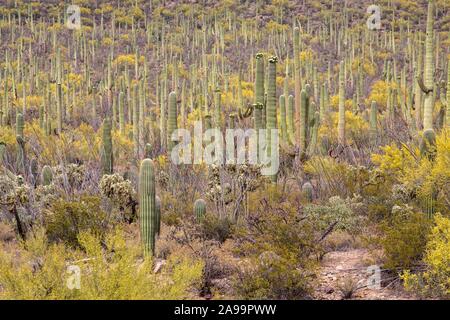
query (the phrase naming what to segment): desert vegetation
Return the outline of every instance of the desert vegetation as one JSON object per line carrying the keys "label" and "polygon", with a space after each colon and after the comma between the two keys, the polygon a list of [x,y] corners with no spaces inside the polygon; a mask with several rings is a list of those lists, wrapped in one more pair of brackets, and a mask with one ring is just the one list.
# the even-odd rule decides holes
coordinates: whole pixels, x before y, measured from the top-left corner
{"label": "desert vegetation", "polygon": [[[379,0],[375,9],[370,1],[322,0],[254,0],[187,1],[101,0],[43,1],[1,0],[0,5],[0,299],[450,299],[450,2],[446,0]],[[231,128],[260,132],[253,150],[248,142],[240,147],[237,142],[232,151],[256,152],[258,160],[267,156],[278,161],[277,170],[264,174],[265,162],[227,162],[217,148],[218,136],[205,134],[210,129],[224,137]],[[202,151],[192,163],[173,161],[189,154],[187,147]],[[191,140],[181,148],[180,128],[203,141]]]}

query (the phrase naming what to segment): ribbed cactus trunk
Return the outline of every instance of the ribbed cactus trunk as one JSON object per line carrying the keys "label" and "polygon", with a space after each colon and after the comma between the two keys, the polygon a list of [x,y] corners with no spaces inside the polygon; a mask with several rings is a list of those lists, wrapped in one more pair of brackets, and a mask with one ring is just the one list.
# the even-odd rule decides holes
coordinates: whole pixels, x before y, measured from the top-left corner
{"label": "ribbed cactus trunk", "polygon": [[286,100],[284,95],[280,95],[279,100],[280,115],[280,119],[281,139],[283,139],[283,140],[287,138],[286,121]]}
{"label": "ribbed cactus trunk", "polygon": [[156,200],[155,189],[155,178],[154,165],[152,159],[144,159],[141,164],[139,175],[139,211],[141,235],[141,239],[143,243],[144,255],[154,255],[155,249],[155,240],[157,232]]}
{"label": "ribbed cactus trunk", "polygon": [[221,128],[222,126],[222,119],[221,100],[221,93],[219,89],[216,89],[215,93],[214,91],[214,122],[215,128]]}
{"label": "ribbed cactus trunk", "polygon": [[57,87],[57,92],[56,90],[57,95],[56,100],[57,98],[57,130],[58,134],[61,134],[63,125],[63,111],[64,113],[63,106],[62,87],[61,83],[58,83],[56,87]]}
{"label": "ribbed cactus trunk", "polygon": [[175,92],[171,92],[168,99],[169,103],[168,113],[167,128],[167,140],[168,150],[170,153],[172,149],[176,142],[172,140],[172,136],[173,132],[177,129],[177,96]]}
{"label": "ribbed cactus trunk", "polygon": [[126,134],[125,133],[125,117],[124,108],[125,96],[123,92],[120,92],[118,97],[119,111],[119,130],[122,135]]}
{"label": "ribbed cactus trunk", "polygon": [[254,125],[256,131],[262,128],[262,114],[263,110],[262,107],[264,103],[264,67],[263,54],[259,52],[256,56],[256,67],[255,90],[255,103],[256,107],[254,109]]}
{"label": "ribbed cactus trunk", "polygon": [[433,48],[434,32],[433,28],[434,22],[434,0],[428,0],[428,6],[427,25],[426,29],[425,52],[424,81],[424,84],[426,88],[424,106],[423,125],[425,130],[429,129],[433,129],[433,110],[434,99],[433,97],[434,93],[433,86],[434,88],[434,83],[433,79],[434,75],[434,66],[433,59],[434,55]]}
{"label": "ribbed cactus trunk", "polygon": [[294,86],[295,108],[295,136],[298,144],[301,138],[301,126],[300,122],[301,112],[300,107],[301,109],[301,93],[300,62],[300,56],[299,58],[300,50],[299,48],[300,44],[300,29],[296,26],[293,31],[293,37],[294,71]]}
{"label": "ribbed cactus trunk", "polygon": [[103,130],[101,160],[102,168],[102,172],[105,176],[113,173],[113,149],[111,132],[112,128],[111,120],[107,117],[103,122]]}
{"label": "ribbed cactus trunk", "polygon": [[23,115],[19,112],[16,116],[16,139],[18,146],[17,151],[16,166],[17,170],[19,173],[24,174],[25,172],[25,150],[24,129],[24,122]]}
{"label": "ribbed cactus trunk", "polygon": [[447,85],[446,100],[447,104],[446,109],[445,128],[449,129],[450,131],[450,59],[449,57],[447,66],[448,70]]}
{"label": "ribbed cactus trunk", "polygon": [[194,204],[194,215],[197,222],[199,222],[203,220],[205,216],[206,212],[206,204],[205,200],[201,199],[197,199]]}
{"label": "ribbed cactus trunk", "polygon": [[416,130],[420,132],[422,125],[422,91],[418,82],[421,77],[422,72],[423,54],[423,48],[419,43],[418,51],[419,49],[419,54],[418,58],[416,62],[415,78],[414,87],[414,96],[415,116],[415,120]]}
{"label": "ribbed cactus trunk", "polygon": [[345,136],[345,71],[344,69],[345,67],[343,60],[340,64],[339,79],[339,98],[338,121],[338,141],[341,145],[345,145],[346,141]]}
{"label": "ribbed cactus trunk", "polygon": [[377,122],[378,110],[377,106],[376,101],[372,101],[370,111],[370,133],[372,140],[375,140],[376,139],[378,130],[377,129]]}
{"label": "ribbed cactus trunk", "polygon": [[306,155],[307,141],[308,121],[310,97],[308,92],[306,86],[305,87],[301,92],[301,103],[300,116],[301,114],[300,121],[300,135],[299,146],[301,154]]}
{"label": "ribbed cactus trunk", "polygon": [[133,128],[133,139],[134,153],[135,159],[139,159],[139,149],[140,151],[139,144],[139,112],[138,91],[137,86],[136,84],[133,88],[132,92],[132,106]]}
{"label": "ribbed cactus trunk", "polygon": [[289,95],[287,101],[286,118],[288,135],[292,143],[295,143],[295,139],[294,122],[294,97],[293,95]]}
{"label": "ribbed cactus trunk", "polygon": [[[276,104],[276,67],[278,58],[274,56],[269,59],[268,70],[268,83],[267,92],[266,115],[266,128],[268,133],[266,138],[267,142],[267,147],[266,151],[267,156],[271,157],[272,155],[271,130],[276,129],[276,121],[277,117]],[[276,174],[270,177],[272,182],[276,182],[277,176]]]}
{"label": "ribbed cactus trunk", "polygon": [[47,165],[45,165],[42,169],[41,177],[42,183],[42,185],[46,186],[51,184],[53,180],[53,174],[51,168]]}
{"label": "ribbed cactus trunk", "polygon": [[155,207],[156,225],[156,233],[158,237],[160,235],[161,227],[161,201],[159,197],[160,196],[155,196]]}

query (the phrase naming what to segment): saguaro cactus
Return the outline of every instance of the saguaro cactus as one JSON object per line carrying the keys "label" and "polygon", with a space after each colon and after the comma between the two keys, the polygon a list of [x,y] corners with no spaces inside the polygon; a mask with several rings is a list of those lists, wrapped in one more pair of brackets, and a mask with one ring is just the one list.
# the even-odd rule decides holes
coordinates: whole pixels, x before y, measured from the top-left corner
{"label": "saguaro cactus", "polygon": [[299,143],[301,133],[300,116],[301,92],[300,64],[300,60],[299,56],[300,52],[300,29],[296,26],[293,31],[293,37],[294,71],[294,79],[295,101],[295,115],[296,139]]}
{"label": "saguaro cactus", "polygon": [[309,106],[310,98],[308,92],[306,88],[305,88],[301,91],[301,95],[300,124],[300,139],[299,143],[300,151],[303,154],[307,153],[306,152],[306,146],[308,127],[308,122]]}
{"label": "saguaro cactus", "polygon": [[125,122],[124,105],[125,97],[123,92],[120,92],[118,97],[119,111],[119,130],[122,135],[125,134]]}
{"label": "saguaro cactus", "polygon": [[45,187],[46,186],[51,184],[53,180],[53,176],[52,169],[47,165],[45,165],[42,169],[41,177],[42,183]]}
{"label": "saguaro cactus", "polygon": [[339,81],[339,93],[338,126],[338,140],[341,145],[345,145],[346,142],[345,137],[345,75],[344,71],[345,72],[344,68],[345,68],[344,62],[343,60],[340,64]]}
{"label": "saguaro cactus", "polygon": [[153,255],[155,250],[155,239],[157,232],[156,202],[155,189],[155,178],[154,165],[152,159],[144,159],[141,163],[139,175],[139,211],[141,235],[145,255]]}
{"label": "saguaro cactus", "polygon": [[[268,74],[268,87],[267,92],[266,115],[266,128],[268,131],[266,153],[268,157],[272,156],[272,155],[271,130],[276,128],[276,118],[277,114],[276,107],[276,66],[278,58],[274,56],[269,59]],[[277,176],[276,174],[271,176],[272,182],[276,182]]]}
{"label": "saguaro cactus", "polygon": [[155,207],[156,225],[156,233],[158,237],[160,235],[161,223],[161,201],[159,197],[160,196],[155,196]]}
{"label": "saguaro cactus", "polygon": [[169,152],[170,152],[175,144],[175,141],[172,141],[172,136],[173,132],[177,129],[177,97],[175,92],[171,92],[169,95],[168,119],[167,122],[167,143]]}
{"label": "saguaro cactus", "polygon": [[24,121],[23,117],[21,113],[18,113],[16,117],[16,139],[18,146],[17,151],[17,155],[16,164],[17,170],[23,174],[25,170],[25,150],[24,129]]}
{"label": "saguaro cactus", "polygon": [[449,57],[447,66],[448,70],[447,85],[446,100],[447,106],[446,110],[445,127],[450,130],[450,59]]}
{"label": "saguaro cactus", "polygon": [[420,147],[421,156],[424,157],[429,158],[427,159],[432,160],[435,158],[437,150],[436,147],[436,137],[435,133],[433,129],[426,129],[423,134],[423,136]]}
{"label": "saguaro cactus", "polygon": [[372,138],[376,138],[377,134],[377,120],[378,110],[377,106],[376,101],[372,101],[370,111],[370,133],[372,137]]}
{"label": "saguaro cactus", "polygon": [[112,126],[110,118],[106,118],[103,122],[103,129],[102,150],[101,155],[102,171],[104,175],[113,173],[113,149],[111,133]]}
{"label": "saguaro cactus", "polygon": [[425,94],[424,109],[423,120],[424,130],[433,129],[433,119],[434,97],[434,83],[433,76],[434,78],[433,48],[433,44],[434,32],[433,28],[434,20],[434,0],[429,0],[428,3],[427,28],[426,29],[425,52],[424,80],[421,86]]}
{"label": "saguaro cactus", "polygon": [[[256,56],[256,67],[255,90],[255,106],[263,106],[264,102],[264,67],[263,54],[259,52]],[[263,112],[261,107],[254,107],[254,122],[255,130],[258,130],[262,128],[262,112]]]}
{"label": "saguaro cactus", "polygon": [[206,213],[206,204],[205,200],[201,199],[197,199],[194,204],[194,214],[197,221],[197,222],[201,221],[204,217]]}

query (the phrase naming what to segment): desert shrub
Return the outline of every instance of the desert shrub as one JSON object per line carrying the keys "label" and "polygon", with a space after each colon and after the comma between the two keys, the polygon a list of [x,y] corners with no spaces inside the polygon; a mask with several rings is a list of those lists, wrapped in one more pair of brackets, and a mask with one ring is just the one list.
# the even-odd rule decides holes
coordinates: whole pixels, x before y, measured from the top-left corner
{"label": "desert shrub", "polygon": [[47,230],[47,234],[50,241],[61,241],[68,245],[75,246],[79,245],[78,236],[80,232],[89,231],[100,237],[104,235],[108,224],[107,216],[100,206],[101,202],[100,198],[92,196],[81,196],[78,200],[68,201],[61,198],[54,201],[49,209],[45,213],[45,225]]}
{"label": "desert shrub", "polygon": [[228,217],[221,218],[214,214],[208,214],[202,221],[200,227],[203,237],[207,239],[218,241],[219,243],[223,243],[223,242],[231,237],[233,233],[233,223]]}
{"label": "desert shrub", "polygon": [[122,216],[128,220],[128,221],[132,221],[135,217],[136,213],[137,199],[137,195],[130,181],[125,179],[121,176],[117,174],[113,174],[111,175],[103,175],[99,183],[99,188],[102,195],[106,197],[111,201],[115,208],[119,210]]}
{"label": "desert shrub", "polygon": [[407,290],[427,296],[437,297],[450,299],[450,219],[438,214],[434,217],[434,225],[428,238],[426,245],[425,255],[423,261],[425,265],[425,271],[417,274],[412,273],[407,269],[402,276]]}
{"label": "desert shrub", "polygon": [[[200,278],[202,267],[201,262],[184,257],[171,256],[158,273],[153,273],[153,263],[151,259],[142,259],[140,246],[125,240],[124,233],[119,230],[115,230],[107,234],[104,241],[91,233],[81,232],[78,239],[82,250],[68,248],[61,243],[57,244],[49,244],[43,230],[38,230],[33,237],[27,240],[17,252],[9,253],[5,250],[0,250],[0,299],[179,299],[192,297],[191,289]],[[73,283],[70,277],[75,274],[68,272],[70,266],[78,267],[80,272],[80,289],[70,289],[68,283]]]}
{"label": "desert shrub", "polygon": [[299,299],[307,297],[311,290],[311,285],[317,261],[313,256],[319,251],[313,223],[308,219],[299,215],[294,207],[285,203],[278,203],[276,195],[271,196],[270,202],[266,199],[260,202],[259,210],[249,215],[246,226],[237,233],[237,252],[243,260],[239,271],[234,283],[234,287],[238,296],[245,299]]}
{"label": "desert shrub", "polygon": [[331,227],[335,230],[343,230],[355,234],[359,231],[362,226],[363,221],[363,217],[358,214],[363,206],[359,197],[343,199],[337,196],[334,196],[329,199],[327,203],[320,205],[309,205],[304,208],[305,214],[313,220],[317,228],[324,231]]}
{"label": "desert shrub", "polygon": [[424,213],[413,211],[411,207],[405,206],[393,206],[391,217],[381,224],[381,228],[383,235],[380,240],[386,259],[385,266],[390,269],[405,268],[409,268],[417,264],[423,256],[424,251],[428,234],[430,230],[430,221]]}

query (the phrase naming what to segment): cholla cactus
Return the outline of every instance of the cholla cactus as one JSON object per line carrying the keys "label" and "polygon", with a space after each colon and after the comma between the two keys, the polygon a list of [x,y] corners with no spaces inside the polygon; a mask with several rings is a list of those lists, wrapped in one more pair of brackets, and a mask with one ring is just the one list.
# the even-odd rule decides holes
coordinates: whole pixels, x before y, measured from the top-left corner
{"label": "cholla cactus", "polygon": [[99,183],[99,187],[101,194],[111,200],[114,206],[115,206],[123,213],[125,217],[128,221],[132,221],[135,217],[136,208],[137,202],[137,195],[130,181],[125,179],[118,174],[113,174],[111,175],[103,175]]}

